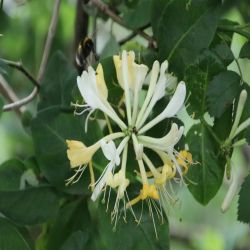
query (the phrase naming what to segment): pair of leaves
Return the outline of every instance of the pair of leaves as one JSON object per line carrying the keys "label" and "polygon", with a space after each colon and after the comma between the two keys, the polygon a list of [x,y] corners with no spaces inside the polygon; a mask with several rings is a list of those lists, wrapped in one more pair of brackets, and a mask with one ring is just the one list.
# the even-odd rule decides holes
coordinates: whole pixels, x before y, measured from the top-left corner
{"label": "pair of leaves", "polygon": [[[191,65],[186,71],[186,77],[187,87],[190,94],[190,104],[187,109],[188,113],[193,115],[195,119],[199,119],[200,123],[192,127],[188,133],[187,138],[187,143],[195,161],[201,163],[191,167],[188,176],[191,181],[188,187],[191,192],[197,201],[203,204],[207,204],[215,195],[220,187],[223,179],[225,163],[226,163],[225,156],[221,151],[219,139],[225,139],[229,135],[232,124],[232,105],[235,98],[239,95],[240,89],[240,77],[234,72],[230,71],[226,71],[226,67],[232,58],[228,52],[224,53],[221,46],[217,46],[213,49],[204,51],[195,64]],[[207,111],[215,118],[213,127],[210,127],[204,119],[204,115]],[[225,52],[228,47],[224,47]]]}

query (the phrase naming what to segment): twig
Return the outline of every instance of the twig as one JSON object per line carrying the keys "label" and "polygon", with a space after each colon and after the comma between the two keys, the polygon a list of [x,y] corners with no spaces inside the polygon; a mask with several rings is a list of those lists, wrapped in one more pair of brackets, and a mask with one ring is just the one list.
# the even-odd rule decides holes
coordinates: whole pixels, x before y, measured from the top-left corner
{"label": "twig", "polygon": [[[0,93],[10,102],[15,102],[19,100],[15,93],[8,83],[4,77],[0,74]],[[20,108],[15,110],[18,116],[21,116],[24,111],[24,107],[20,107]]]}
{"label": "twig", "polygon": [[133,38],[138,35],[137,32],[133,32],[126,37],[122,39],[118,42],[120,46],[124,44],[128,41],[132,39]]}
{"label": "twig", "polygon": [[[41,85],[41,82],[43,78],[47,64],[48,58],[51,48],[52,43],[55,33],[58,19],[60,6],[61,0],[55,0],[55,1],[52,18],[51,21],[48,32],[44,50],[43,55],[38,74],[37,79],[38,84]],[[3,110],[6,111],[16,109],[32,101],[36,96],[40,88],[36,87],[35,87],[31,93],[26,97],[18,101],[14,102],[10,104],[4,105]]]}
{"label": "twig", "polygon": [[[127,29],[126,25],[118,15],[116,15],[112,10],[111,11],[107,5],[101,2],[99,1],[101,0],[90,0],[91,3],[95,6],[102,12],[107,15],[114,21],[120,25],[126,27]],[[134,31],[139,35],[146,39],[147,40],[152,44],[154,41],[152,37],[147,34],[143,31],[139,30]]]}
{"label": "twig", "polygon": [[32,75],[23,65],[21,61],[16,62],[4,59],[0,59],[6,64],[9,65],[9,66],[17,69],[25,75],[35,86],[39,87],[39,83],[37,81]]}

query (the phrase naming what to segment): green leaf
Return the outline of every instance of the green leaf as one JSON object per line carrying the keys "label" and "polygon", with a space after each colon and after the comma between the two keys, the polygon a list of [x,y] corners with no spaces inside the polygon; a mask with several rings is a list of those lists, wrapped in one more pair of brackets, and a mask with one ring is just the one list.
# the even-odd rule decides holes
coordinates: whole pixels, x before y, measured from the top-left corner
{"label": "green leaf", "polygon": [[[168,224],[166,221],[163,225],[154,213],[158,238],[157,240],[152,219],[149,214],[146,208],[142,214],[142,218],[140,224],[136,224],[135,220],[130,211],[127,211],[126,224],[122,218],[119,219],[121,220],[117,223],[115,231],[114,229],[114,225],[111,225],[110,217],[110,213],[105,212],[106,206],[100,204],[97,209],[98,209],[98,226],[97,226],[99,233],[101,241],[103,244],[103,248],[97,248],[95,249],[124,250],[165,250],[169,249],[169,237]],[[140,215],[140,211],[138,211],[138,215]]]}
{"label": "green leaf", "polygon": [[[47,241],[46,250],[50,250],[61,249],[65,250],[68,249],[78,249],[78,248],[73,247],[69,248],[70,246],[74,246],[74,244],[82,245],[86,244],[89,237],[89,233],[93,230],[92,229],[93,224],[91,223],[86,201],[77,200],[77,201],[70,202],[62,207],[51,228],[49,228],[46,235]],[[81,235],[80,238],[76,239],[76,236],[78,236]],[[80,249],[86,249],[82,247]]]}
{"label": "green leaf", "polygon": [[240,78],[238,74],[232,71],[225,71],[218,74],[220,75],[215,76],[209,85],[207,91],[207,100],[208,110],[210,114],[211,115],[217,118],[218,118],[224,113],[226,109],[232,105],[235,98],[239,95],[240,89]]}
{"label": "green leaf", "polygon": [[238,207],[238,220],[243,222],[246,223],[250,224],[250,215],[249,211],[250,203],[249,197],[250,183],[250,176],[248,176],[245,180],[242,186],[239,194]]}
{"label": "green leaf", "polygon": [[56,52],[52,57],[48,65],[44,78],[42,82],[40,93],[40,101],[38,105],[39,110],[56,105],[59,105],[63,107],[69,107],[72,100],[72,95],[71,95],[73,88],[76,84],[76,79],[77,75],[76,71],[70,63],[68,59],[60,52]]}
{"label": "green leaf", "polygon": [[58,198],[54,191],[50,187],[44,186],[45,187],[29,188],[24,190],[10,191],[0,191],[0,212],[12,220],[19,224],[26,225],[39,224],[44,222],[54,217],[57,212],[59,207]]}
{"label": "green leaf", "polygon": [[88,236],[81,231],[77,231],[77,232],[72,233],[68,238],[61,248],[61,250],[72,250],[72,249],[76,250],[80,250],[85,249],[86,244],[88,239]]}
{"label": "green leaf", "polygon": [[232,50],[231,50],[229,45],[221,43],[219,44],[217,44],[212,50],[224,64],[226,66],[228,66],[232,61],[233,63],[234,57]]}
{"label": "green leaf", "polygon": [[191,166],[188,172],[188,179],[192,181],[188,185],[189,190],[197,201],[204,205],[208,203],[216,194],[220,187],[221,186],[224,174],[225,159],[220,153],[220,145],[216,142],[209,129],[202,123],[195,125],[189,130],[186,139],[189,146],[189,149],[192,154],[194,163],[197,162],[197,164]]}
{"label": "green leaf", "polygon": [[191,64],[197,57],[201,51],[209,46],[213,39],[216,30],[219,13],[215,6],[210,4],[212,1],[204,1],[194,0],[188,5],[186,0],[180,0],[178,1],[154,1],[152,8],[152,17],[151,21],[155,38],[159,49],[159,54],[160,60],[168,59],[170,62],[170,66],[174,66],[174,69],[183,74],[183,64]]}
{"label": "green leaf", "polygon": [[187,107],[187,110],[190,115],[194,116],[195,119],[203,117],[204,114],[207,110],[206,96],[207,88],[213,76],[217,74],[223,70],[225,70],[225,66],[215,53],[209,50],[205,50],[202,55],[198,58],[196,62],[187,68],[185,74],[185,80],[187,87],[187,91],[190,93],[189,104]]}
{"label": "green leaf", "polygon": [[[87,146],[91,145],[102,137],[102,133],[97,122],[89,120],[88,130],[85,134],[84,130],[86,115],[78,116],[74,116],[73,113],[65,113],[61,111],[60,107],[52,107],[39,112],[38,111],[37,117],[33,119],[31,126],[33,140],[37,159],[41,169],[42,174],[47,178],[49,182],[61,189],[66,190],[65,184],[65,180],[72,175],[72,173],[67,155],[67,150],[66,139],[83,141]],[[71,192],[80,194],[88,192],[88,187],[89,181],[81,179],[77,184],[71,186],[68,191]],[[99,164],[104,168],[101,164],[100,158],[94,158],[94,164]],[[83,178],[87,178],[88,170],[83,174]],[[85,188],[81,185],[83,180]],[[98,156],[97,152],[96,156]]]}
{"label": "green leaf", "polygon": [[138,29],[150,23],[150,19],[152,6],[153,1],[151,0],[139,0],[136,6],[133,8],[125,12],[124,11],[123,20],[126,26],[127,27],[131,29]]}
{"label": "green leaf", "polygon": [[239,56],[241,58],[246,58],[250,59],[250,43],[249,41],[245,43],[241,49]]}
{"label": "green leaf", "polygon": [[213,130],[219,139],[224,141],[225,140],[227,139],[230,133],[232,126],[233,122],[232,115],[233,111],[233,107],[232,105],[226,109],[224,113],[219,117],[221,118],[215,118],[214,121]]}
{"label": "green leaf", "polygon": [[31,248],[27,242],[25,238],[18,229],[5,219],[4,218],[0,218],[0,249],[3,250],[16,250],[14,249],[23,250],[31,250]]}
{"label": "green leaf", "polygon": [[20,185],[20,179],[22,175],[26,169],[24,165],[21,161],[14,159],[12,159],[1,164],[0,167],[0,191],[14,191],[19,189]]}

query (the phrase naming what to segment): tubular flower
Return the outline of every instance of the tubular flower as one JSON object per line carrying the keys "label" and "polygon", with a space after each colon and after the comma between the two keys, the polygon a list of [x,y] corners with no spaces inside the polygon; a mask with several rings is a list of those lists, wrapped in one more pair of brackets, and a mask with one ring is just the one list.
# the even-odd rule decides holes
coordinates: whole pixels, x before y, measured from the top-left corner
{"label": "tubular flower", "polygon": [[[105,201],[107,188],[108,190],[108,196],[107,209],[109,203],[111,190],[115,190],[116,196],[114,208],[111,214],[112,221],[116,224],[121,211],[126,212],[127,208],[131,210],[134,216],[133,206],[142,200],[147,202],[154,223],[154,218],[152,210],[153,207],[162,213],[162,207],[172,196],[168,190],[168,185],[172,191],[171,180],[183,182],[183,177],[187,172],[192,161],[192,155],[186,151],[176,151],[175,146],[183,135],[184,127],[172,122],[170,130],[162,138],[157,138],[147,135],[146,132],[165,119],[174,117],[184,104],[186,93],[186,86],[184,82],[180,82],[177,87],[168,104],[164,107],[162,112],[152,119],[149,118],[157,102],[167,94],[167,90],[172,88],[176,85],[177,79],[168,72],[168,62],[164,61],[161,65],[158,61],[154,62],[150,75],[150,80],[146,93],[142,96],[142,87],[145,81],[149,68],[145,65],[135,63],[135,53],[123,51],[121,56],[115,55],[113,59],[119,84],[124,92],[124,98],[120,101],[124,102],[126,119],[122,120],[108,101],[108,92],[104,78],[103,67],[99,64],[96,71],[91,67],[77,78],[78,87],[85,102],[83,105],[73,104],[78,108],[82,108],[82,112],[76,113],[80,115],[85,112],[90,112],[86,120],[86,124],[90,115],[97,109],[103,112],[107,118],[108,117],[120,128],[121,132],[111,133],[98,141],[91,146],[87,147],[81,142],[67,140],[68,148],[67,154],[72,168],[79,167],[76,174],[70,178],[70,182],[74,182],[79,179],[78,173],[84,169],[88,164],[97,150],[101,148],[104,156],[109,161],[98,179],[94,184],[92,181],[93,192],[91,198],[94,202],[103,192]],[[141,189],[136,197],[129,199],[127,188],[130,184],[131,180],[127,178],[127,167],[128,147],[133,147],[138,165],[137,178],[141,184]],[[159,166],[155,166],[151,160],[145,148],[151,150],[163,163]],[[120,201],[123,201],[123,209],[119,208]],[[115,142],[119,137],[119,143]]]}

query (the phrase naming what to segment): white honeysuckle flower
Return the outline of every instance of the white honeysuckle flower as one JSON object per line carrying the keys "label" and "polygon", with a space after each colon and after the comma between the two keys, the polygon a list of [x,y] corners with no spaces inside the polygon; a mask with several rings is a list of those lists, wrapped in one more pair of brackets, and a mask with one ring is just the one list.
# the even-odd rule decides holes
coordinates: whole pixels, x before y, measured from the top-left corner
{"label": "white honeysuckle flower", "polygon": [[[80,92],[86,103],[86,104],[82,105],[76,104],[73,106],[85,108],[80,114],[82,114],[85,112],[90,111],[89,116],[97,109],[101,110],[104,113],[110,117],[120,128],[125,129],[126,127],[125,123],[122,121],[107,101],[108,93],[106,85],[103,74],[103,70],[101,64],[99,64],[96,71],[92,67],[88,67],[88,71],[83,71],[82,75],[77,77],[77,84]],[[88,121],[88,117],[86,123],[86,125]]]}
{"label": "white honeysuckle flower", "polygon": [[[109,202],[110,193],[111,189],[116,192],[116,196],[114,208],[111,214],[111,220],[116,225],[120,212],[119,206],[121,199],[124,205],[122,211],[126,213],[126,209],[130,208],[134,216],[132,207],[140,201],[147,200],[150,207],[150,214],[153,219],[152,205],[162,212],[162,203],[165,203],[168,192],[166,187],[170,185],[171,180],[182,180],[192,162],[192,156],[189,152],[184,150],[179,152],[175,151],[175,146],[183,135],[184,127],[173,123],[168,133],[161,138],[157,138],[144,134],[150,129],[167,118],[174,117],[184,104],[186,93],[186,87],[184,82],[181,82],[177,85],[177,78],[168,72],[168,61],[164,61],[161,65],[158,61],[154,62],[150,73],[148,75],[148,67],[143,64],[137,64],[135,61],[135,55],[132,51],[128,52],[124,51],[119,55],[114,55],[113,60],[119,85],[124,90],[123,106],[118,106],[127,109],[122,111],[126,114],[126,122],[119,117],[108,101],[108,92],[104,78],[104,73],[101,65],[99,64],[95,72],[92,66],[82,73],[82,76],[77,79],[79,89],[86,103],[82,105],[75,104],[75,106],[85,108],[81,113],[88,111],[93,112],[98,109],[112,119],[120,129],[120,132],[112,133],[99,140],[91,146],[86,147],[82,142],[67,140],[68,148],[67,154],[72,168],[79,167],[75,171],[75,175],[67,181],[73,183],[79,180],[84,170],[88,164],[92,173],[91,165],[93,156],[100,147],[104,156],[109,162],[103,170],[97,181],[95,183],[93,174],[91,177],[92,194],[91,199],[95,202],[102,192],[104,193],[104,201],[106,196],[106,190],[109,189],[107,205]],[[135,170],[137,182],[139,180],[142,186],[138,196],[130,200],[126,190],[131,182],[127,175],[127,162],[129,147],[133,147],[134,153],[138,166],[139,171]],[[173,89],[177,86],[169,102],[160,114],[152,120],[147,122],[157,102]],[[159,166],[155,166],[151,159],[147,156],[149,150],[156,154],[163,163]],[[146,78],[151,78],[146,93],[141,94],[143,85]],[[121,140],[117,149],[114,142],[119,138]],[[138,103],[144,97],[143,102]]]}

